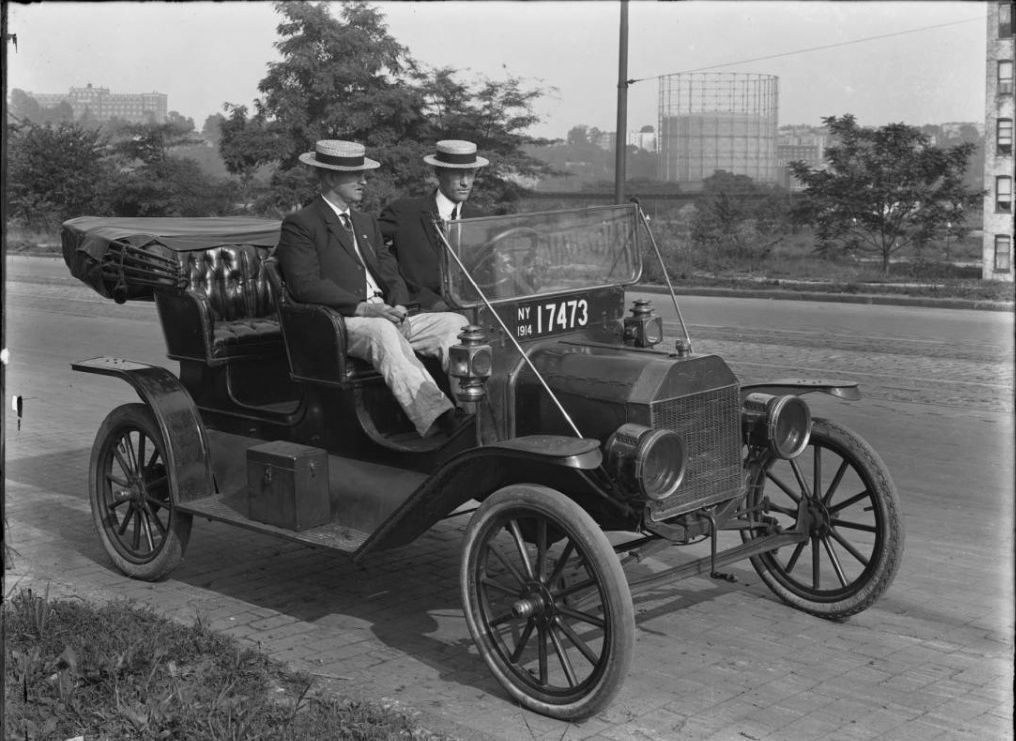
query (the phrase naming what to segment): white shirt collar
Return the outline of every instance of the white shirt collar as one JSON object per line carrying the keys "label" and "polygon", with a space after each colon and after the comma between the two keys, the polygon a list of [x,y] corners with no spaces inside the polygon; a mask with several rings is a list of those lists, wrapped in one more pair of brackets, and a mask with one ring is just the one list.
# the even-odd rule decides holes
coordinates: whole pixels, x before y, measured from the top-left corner
{"label": "white shirt collar", "polygon": [[449,199],[439,190],[437,190],[435,198],[439,217],[446,221],[451,220],[456,206],[459,205]]}
{"label": "white shirt collar", "polygon": [[344,209],[340,209],[336,204],[332,203],[329,199],[322,196],[323,200],[326,202],[336,215],[340,216],[344,214],[348,217],[350,214],[350,210],[348,207]]}

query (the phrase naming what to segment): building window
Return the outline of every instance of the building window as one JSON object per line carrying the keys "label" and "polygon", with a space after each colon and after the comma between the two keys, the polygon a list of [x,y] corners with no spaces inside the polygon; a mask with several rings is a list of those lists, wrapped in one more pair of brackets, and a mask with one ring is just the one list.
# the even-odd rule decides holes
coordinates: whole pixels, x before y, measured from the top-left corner
{"label": "building window", "polygon": [[1013,136],[1013,119],[1001,118],[997,120],[996,134],[997,148],[997,154],[1012,154]]}
{"label": "building window", "polygon": [[999,18],[998,35],[999,39],[1012,37],[1013,33],[1012,28],[1012,14],[1013,4],[1010,2],[999,3]]}
{"label": "building window", "polygon": [[1012,178],[1008,176],[996,177],[995,189],[996,193],[996,212],[1012,213]]}
{"label": "building window", "polygon": [[994,272],[1007,273],[1011,271],[1011,237],[1008,235],[995,235]]}
{"label": "building window", "polygon": [[998,62],[998,95],[1013,94],[1013,62],[1008,60]]}

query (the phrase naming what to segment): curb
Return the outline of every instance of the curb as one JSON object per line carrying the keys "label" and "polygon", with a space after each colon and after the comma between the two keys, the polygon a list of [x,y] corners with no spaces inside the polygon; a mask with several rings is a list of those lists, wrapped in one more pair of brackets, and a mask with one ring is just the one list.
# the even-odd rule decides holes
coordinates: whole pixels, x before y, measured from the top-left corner
{"label": "curb", "polygon": [[[682,296],[724,296],[734,298],[746,298],[847,303],[978,310],[993,311],[1014,311],[1015,302],[1008,301],[996,301],[980,299],[943,298],[880,294],[874,294],[810,291],[798,291],[783,289],[751,289],[698,286],[682,286],[674,288],[678,298]],[[638,285],[631,288],[647,293],[669,294],[667,287],[656,285]]]}

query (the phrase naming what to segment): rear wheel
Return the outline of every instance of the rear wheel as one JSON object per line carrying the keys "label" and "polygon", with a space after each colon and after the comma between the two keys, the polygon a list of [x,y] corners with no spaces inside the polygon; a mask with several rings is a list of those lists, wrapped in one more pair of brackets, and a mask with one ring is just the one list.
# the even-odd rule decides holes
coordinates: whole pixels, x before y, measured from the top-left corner
{"label": "rear wheel", "polygon": [[880,457],[865,441],[850,430],[820,417],[814,419],[808,448],[793,460],[770,458],[756,472],[749,488],[749,505],[767,525],[745,532],[744,539],[793,530],[799,519],[807,525],[808,540],[751,558],[752,564],[764,582],[784,601],[802,610],[825,618],[844,618],[869,608],[889,587],[901,562],[904,539],[902,517],[897,491]]}
{"label": "rear wheel", "polygon": [[90,466],[90,499],[93,519],[104,547],[116,566],[125,574],[136,579],[157,580],[167,575],[182,559],[189,537],[193,518],[177,511],[173,505],[167,468],[166,447],[151,410],[146,405],[134,403],[117,407],[104,420],[98,431],[92,452]]}
{"label": "rear wheel", "polygon": [[630,668],[634,639],[634,611],[630,593],[621,565],[604,533],[584,510],[559,492],[541,486],[513,485],[500,490],[485,500],[467,527],[460,583],[467,622],[473,638],[488,667],[513,698],[531,710],[562,720],[580,720],[600,711],[616,695]]}

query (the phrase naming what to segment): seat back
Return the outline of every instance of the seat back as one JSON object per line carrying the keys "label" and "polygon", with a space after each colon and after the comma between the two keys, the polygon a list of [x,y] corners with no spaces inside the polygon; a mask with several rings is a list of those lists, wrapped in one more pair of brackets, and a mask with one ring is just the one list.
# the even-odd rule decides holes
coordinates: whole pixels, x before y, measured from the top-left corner
{"label": "seat back", "polygon": [[170,358],[183,361],[197,361],[210,365],[222,365],[234,359],[248,359],[280,354],[282,347],[282,338],[275,313],[273,292],[263,265],[269,250],[252,245],[225,245],[186,253],[181,258],[181,270],[187,281],[183,289],[157,290],[155,295]]}
{"label": "seat back", "polygon": [[206,299],[216,321],[259,318],[274,314],[274,304],[271,285],[263,265],[268,250],[251,245],[225,245],[202,251],[190,252],[185,255],[184,273],[188,279],[188,290]]}
{"label": "seat back", "polygon": [[373,381],[379,377],[369,364],[354,358],[348,358],[346,352],[346,331],[343,317],[338,311],[322,305],[301,303],[295,300],[288,290],[277,259],[273,256],[263,261],[266,274],[276,298],[276,308],[290,366],[291,376],[294,380],[330,386],[346,387],[356,385],[369,379]]}

